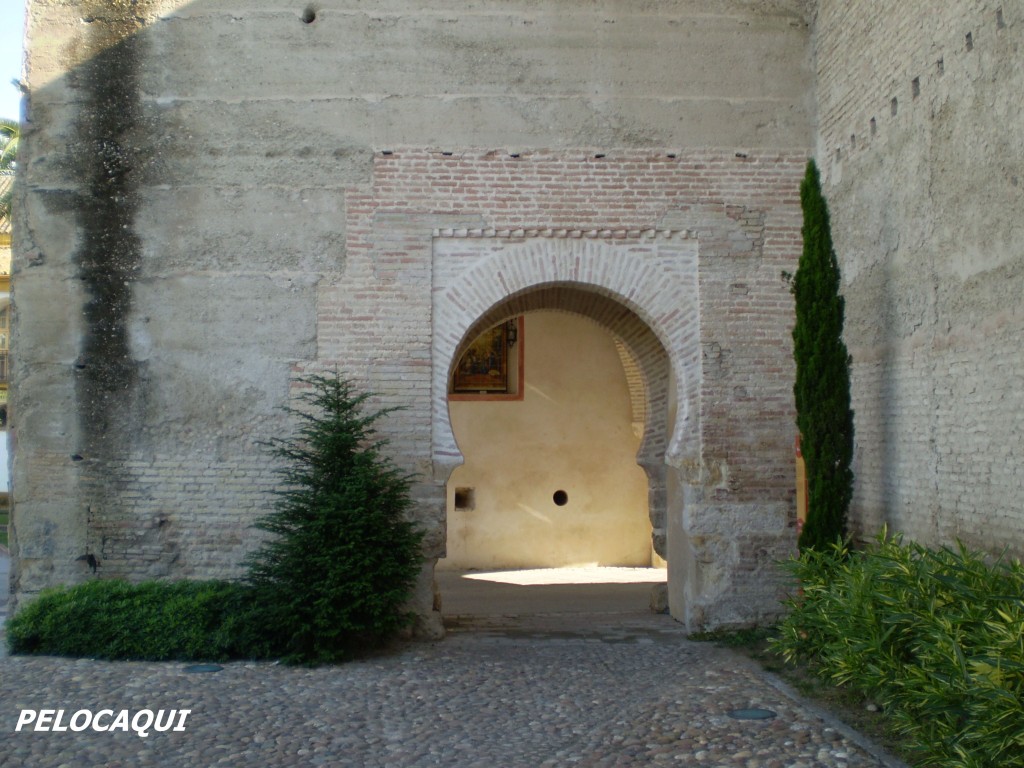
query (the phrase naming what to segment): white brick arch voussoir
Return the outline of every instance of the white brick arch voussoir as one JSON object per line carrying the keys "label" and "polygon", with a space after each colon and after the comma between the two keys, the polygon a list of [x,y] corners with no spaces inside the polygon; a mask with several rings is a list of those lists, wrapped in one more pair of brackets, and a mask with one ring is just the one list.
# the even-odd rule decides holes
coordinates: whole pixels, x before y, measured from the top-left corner
{"label": "white brick arch voussoir", "polygon": [[[447,402],[448,378],[461,349],[485,328],[518,313],[516,298],[548,292],[547,308],[581,312],[595,318],[629,345],[641,360],[652,357],[644,347],[662,346],[674,375],[677,411],[674,428],[664,455],[665,462],[676,466],[697,456],[699,440],[697,420],[700,383],[699,312],[697,281],[697,241],[684,231],[648,231],[622,233],[617,236],[564,236],[542,234],[522,240],[490,234],[445,231],[435,232],[433,309],[432,448],[435,479],[442,483],[462,460],[451,426]],[[602,318],[573,304],[588,293],[606,297]],[[650,390],[665,389],[656,382],[649,382]],[[562,289],[552,305],[550,296]]]}

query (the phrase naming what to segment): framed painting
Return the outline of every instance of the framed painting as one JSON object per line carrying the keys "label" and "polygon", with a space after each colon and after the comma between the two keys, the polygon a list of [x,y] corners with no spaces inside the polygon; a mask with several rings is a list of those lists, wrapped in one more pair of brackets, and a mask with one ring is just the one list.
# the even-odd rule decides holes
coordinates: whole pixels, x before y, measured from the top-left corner
{"label": "framed painting", "polygon": [[454,371],[453,392],[458,393],[508,393],[508,333],[506,324],[502,324],[489,330],[477,337],[463,355]]}
{"label": "framed painting", "polygon": [[512,397],[518,399],[521,395],[522,353],[522,317],[489,329],[475,339],[462,355],[453,373],[451,395],[456,399],[481,398],[491,399]]}

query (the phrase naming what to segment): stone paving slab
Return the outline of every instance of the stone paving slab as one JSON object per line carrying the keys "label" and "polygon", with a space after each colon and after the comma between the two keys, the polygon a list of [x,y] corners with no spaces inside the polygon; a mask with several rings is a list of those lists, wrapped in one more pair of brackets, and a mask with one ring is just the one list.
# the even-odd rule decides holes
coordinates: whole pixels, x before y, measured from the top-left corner
{"label": "stone paving slab", "polygon": [[531,571],[495,572],[488,575],[494,577],[513,577],[522,582],[533,573],[538,579],[533,583],[513,583],[481,579],[480,572],[444,571],[434,573],[441,594],[444,613],[479,616],[589,613],[623,613],[648,612],[653,584],[650,580],[632,583],[615,583],[608,581],[626,572],[647,572],[664,583],[664,572],[652,569],[604,568],[562,568]]}
{"label": "stone paving slab", "polygon": [[[797,697],[746,659],[728,650],[686,640],[680,626],[664,615],[611,616],[527,617],[456,618],[445,641],[399,645],[386,655],[338,666],[309,669],[266,663],[229,663],[216,673],[189,673],[181,663],[119,663],[39,657],[13,657],[0,660],[0,765],[39,768],[54,766],[296,766],[550,768],[561,766],[740,766],[747,768],[898,766],[898,762]],[[152,732],[144,739],[131,732],[14,732],[20,710],[31,708],[65,709],[67,718],[78,709],[190,710],[183,732]],[[728,712],[753,707],[772,709],[778,716],[764,721],[736,721]]]}

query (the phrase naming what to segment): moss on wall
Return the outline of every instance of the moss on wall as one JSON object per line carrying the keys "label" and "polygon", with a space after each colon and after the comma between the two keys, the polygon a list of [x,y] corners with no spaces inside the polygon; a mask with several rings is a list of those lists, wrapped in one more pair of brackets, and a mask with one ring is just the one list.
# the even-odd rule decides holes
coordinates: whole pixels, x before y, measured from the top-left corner
{"label": "moss on wall", "polygon": [[130,421],[131,404],[138,400],[139,372],[130,352],[128,321],[132,306],[132,283],[138,274],[141,246],[134,224],[138,206],[138,179],[147,154],[147,137],[140,103],[139,84],[143,42],[138,33],[143,26],[146,3],[126,0],[107,2],[93,0],[84,4],[82,20],[86,27],[82,62],[76,71],[75,85],[81,92],[81,107],[75,127],[74,168],[79,193],[76,206],[81,238],[75,261],[88,298],[83,310],[85,323],[80,356],[77,364],[79,413],[85,445],[81,446],[88,458],[107,458],[120,442],[113,439]]}

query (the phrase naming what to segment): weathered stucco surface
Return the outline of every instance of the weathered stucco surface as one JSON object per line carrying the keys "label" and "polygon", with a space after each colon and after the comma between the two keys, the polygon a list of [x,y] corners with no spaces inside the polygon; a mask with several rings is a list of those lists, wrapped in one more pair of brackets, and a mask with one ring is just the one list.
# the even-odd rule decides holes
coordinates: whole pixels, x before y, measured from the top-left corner
{"label": "weathered stucco surface", "polygon": [[818,9],[816,38],[820,135],[818,153],[826,173],[836,250],[841,262],[847,310],[846,340],[853,359],[852,388],[856,433],[854,521],[860,534],[873,535],[884,523],[926,543],[941,544],[959,538],[972,546],[1024,555],[1024,310],[1024,219],[1024,66],[1024,10],[1020,3],[969,1],[937,4],[926,13],[911,13],[903,6],[875,0],[852,3],[824,0]]}
{"label": "weathered stucco surface", "polygon": [[[475,324],[539,308],[588,315],[635,346],[660,430],[641,457],[674,579],[673,613],[692,626],[748,622],[771,610],[773,559],[792,547],[790,303],[779,272],[793,265],[799,248],[796,188],[814,134],[810,37],[801,2],[661,0],[641,3],[544,1],[290,3],[277,0],[166,2],[32,0],[29,10],[29,96],[22,157],[25,184],[16,226],[14,438],[13,587],[22,596],[49,584],[92,578],[81,555],[94,554],[106,578],[231,576],[254,539],[248,523],[267,509],[276,476],[259,441],[288,428],[281,410],[296,374],[336,367],[404,411],[387,425],[397,461],[422,479],[415,488],[418,516],[428,531],[428,562],[416,601],[432,632],[430,568],[445,546],[445,482],[459,458],[438,387]],[[503,252],[553,254],[522,262],[507,296],[452,307],[442,327],[432,304],[434,241],[468,230]],[[666,234],[685,239],[697,275],[681,309],[630,294],[641,277],[617,272],[621,254]],[[569,268],[576,241],[593,274]],[[470,266],[461,286],[476,286]]]}

